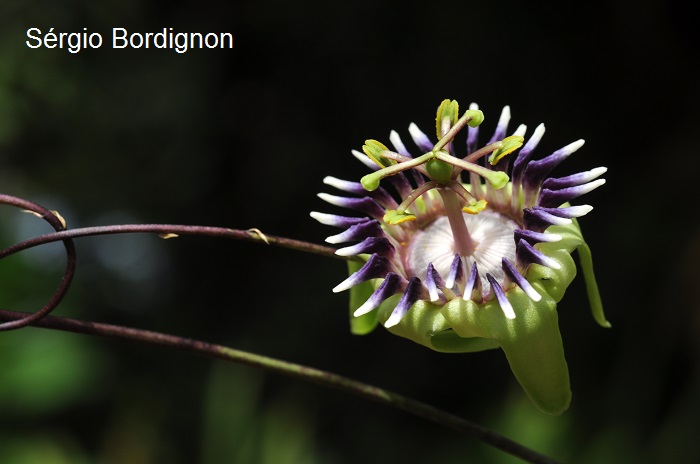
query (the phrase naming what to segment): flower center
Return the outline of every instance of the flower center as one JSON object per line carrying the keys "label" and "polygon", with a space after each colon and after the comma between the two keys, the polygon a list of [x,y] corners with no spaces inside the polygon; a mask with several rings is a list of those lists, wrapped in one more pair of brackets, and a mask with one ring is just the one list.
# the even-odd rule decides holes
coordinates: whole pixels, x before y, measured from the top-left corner
{"label": "flower center", "polygon": [[[516,261],[516,249],[513,232],[519,225],[511,219],[497,212],[486,210],[476,215],[461,213],[474,245],[473,250],[467,256],[462,256],[465,271],[469,273],[474,262],[476,262],[482,286],[482,295],[485,299],[491,294],[490,285],[485,276],[489,272],[503,287],[505,274],[502,268],[502,259],[506,257],[511,263]],[[426,277],[428,264],[432,263],[437,272],[445,279],[449,273],[451,265],[457,252],[452,228],[447,216],[442,216],[415,234],[408,248],[405,265],[410,274],[416,276],[424,281]]]}

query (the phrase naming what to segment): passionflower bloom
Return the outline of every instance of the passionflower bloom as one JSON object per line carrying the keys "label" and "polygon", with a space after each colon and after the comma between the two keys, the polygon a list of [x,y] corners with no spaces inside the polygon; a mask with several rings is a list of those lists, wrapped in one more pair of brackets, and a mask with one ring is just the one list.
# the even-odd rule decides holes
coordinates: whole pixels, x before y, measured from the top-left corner
{"label": "passionflower bloom", "polygon": [[[522,125],[507,137],[511,109],[504,107],[491,141],[479,149],[477,129],[485,117],[474,103],[460,118],[457,101],[444,100],[438,109],[436,121],[436,144],[414,124],[409,125],[410,136],[422,155],[413,158],[396,132],[389,135],[393,150],[374,140],[366,140],[362,153],[352,153],[373,171],[356,183],[327,176],[323,182],[353,196],[318,195],[327,202],[362,213],[352,217],[311,212],[312,217],[324,224],[343,228],[342,232],[327,239],[330,244],[349,244],[337,250],[338,255],[361,258],[349,263],[351,275],[333,289],[337,292],[350,289],[351,327],[356,334],[369,333],[379,323],[393,333],[441,352],[471,352],[500,347],[505,353],[512,370],[528,396],[543,411],[557,415],[568,408],[571,396],[568,371],[558,324],[556,307],[577,272],[571,253],[577,248],[594,317],[599,324],[608,328],[593,272],[591,254],[576,219],[591,211],[591,205],[571,206],[568,202],[602,185],[605,167],[558,178],[547,177],[555,167],[584,144],[580,139],[538,160],[532,156],[546,129],[540,124],[525,143],[526,126]],[[459,154],[454,137],[467,125],[466,154]],[[388,190],[379,185],[383,179],[392,189]]]}

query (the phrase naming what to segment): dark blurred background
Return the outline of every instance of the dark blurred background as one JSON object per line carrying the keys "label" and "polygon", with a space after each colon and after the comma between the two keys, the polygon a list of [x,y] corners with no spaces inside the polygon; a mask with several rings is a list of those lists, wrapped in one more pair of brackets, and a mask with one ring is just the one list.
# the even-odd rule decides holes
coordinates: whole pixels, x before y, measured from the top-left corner
{"label": "dark blurred background", "polygon": [[[346,275],[342,262],[275,248],[207,238],[162,239],[138,235],[79,239],[78,273],[71,292],[56,314],[155,330],[214,342],[324,369],[404,393],[456,413],[569,463],[700,463],[700,367],[698,363],[700,224],[696,216],[698,155],[697,27],[684,2],[655,0],[540,4],[533,2],[420,2],[380,0],[347,2],[165,2],[128,0],[118,3],[3,0],[0,4],[0,185],[3,193],[24,197],[60,211],[71,227],[138,222],[197,224],[244,228],[320,243],[335,230],[312,221],[308,211],[341,212],[317,198],[325,175],[357,180],[366,171],[349,154],[369,137],[386,141],[392,128],[406,136],[410,121],[431,132],[436,107],[444,98],[478,102],[485,113],[484,132],[492,130],[503,105],[511,105],[513,126],[547,124],[541,155],[582,137],[587,145],[556,170],[555,176],[607,165],[607,184],[584,199],[597,208],[580,222],[594,254],[598,281],[612,330],[601,329],[591,318],[582,279],[577,279],[558,308],[574,393],[571,409],[561,417],[544,416],[527,401],[499,351],[467,355],[438,354],[380,330],[361,338],[349,334],[346,295],[330,291]],[[257,463],[518,462],[487,446],[411,416],[311,384],[187,354],[127,343],[30,328],[0,334],[0,463]],[[29,27],[58,32],[100,32],[108,42],[112,26],[135,32],[232,32],[236,41],[233,50],[112,50],[109,46],[77,53],[24,46]],[[65,261],[59,244],[12,256],[0,263],[0,307],[31,311],[45,303],[59,280]],[[49,230],[40,220],[7,207],[0,210],[1,247]]]}

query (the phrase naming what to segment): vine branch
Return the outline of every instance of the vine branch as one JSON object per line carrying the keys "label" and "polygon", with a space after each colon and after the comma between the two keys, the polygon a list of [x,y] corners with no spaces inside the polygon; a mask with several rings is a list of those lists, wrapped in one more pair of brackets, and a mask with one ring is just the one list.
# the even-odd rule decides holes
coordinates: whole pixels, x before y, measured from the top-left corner
{"label": "vine branch", "polygon": [[30,248],[48,243],[67,240],[81,237],[133,233],[149,233],[161,235],[165,237],[169,234],[182,235],[195,235],[234,239],[276,246],[338,259],[349,260],[360,260],[356,257],[344,257],[335,254],[335,248],[303,241],[272,235],[264,234],[256,229],[243,230],[218,227],[168,224],[125,224],[117,225],[99,226],[61,230],[56,232],[35,237],[6,248],[0,251],[0,259]]}
{"label": "vine branch", "polygon": [[[310,367],[202,341],[151,331],[95,322],[52,316],[46,316],[31,324],[36,327],[138,342],[190,352],[207,357],[251,366],[292,377],[312,382],[374,401],[381,404],[401,410],[464,434],[477,438],[494,447],[530,463],[537,464],[557,464],[555,460],[526,447],[489,429],[427,404],[394,392],[336,374]],[[9,321],[21,320],[27,317],[28,313],[11,311],[0,309],[0,320]]]}

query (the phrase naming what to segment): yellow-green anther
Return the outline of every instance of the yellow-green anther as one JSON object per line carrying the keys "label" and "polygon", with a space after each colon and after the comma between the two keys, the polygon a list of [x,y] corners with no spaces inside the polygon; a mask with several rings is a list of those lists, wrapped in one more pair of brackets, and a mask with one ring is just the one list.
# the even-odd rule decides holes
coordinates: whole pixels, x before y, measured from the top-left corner
{"label": "yellow-green anther", "polygon": [[507,137],[501,141],[502,146],[493,151],[488,160],[491,165],[495,165],[499,161],[505,156],[511,153],[522,146],[524,141],[524,137],[520,136],[511,136]]}
{"label": "yellow-green anther", "polygon": [[385,214],[383,218],[384,222],[392,225],[396,225],[404,222],[416,220],[416,216],[412,214],[404,212],[402,213],[395,210],[388,210]]}
{"label": "yellow-green anther", "polygon": [[467,123],[470,127],[477,127],[483,122],[484,118],[483,112],[480,110],[467,110],[463,117],[470,118]]}
{"label": "yellow-green anther", "polygon": [[436,159],[430,159],[426,164],[426,169],[430,178],[440,183],[445,183],[451,180],[452,175],[454,170],[453,166],[443,161]]}
{"label": "yellow-green anther", "polygon": [[477,201],[474,200],[466,206],[462,208],[462,212],[463,211],[469,214],[477,214],[482,211],[486,208],[487,204],[486,200],[482,199]]}
{"label": "yellow-green anther", "polygon": [[363,145],[362,149],[365,154],[375,163],[382,168],[384,168],[396,163],[396,162],[381,155],[386,151],[390,151],[387,147],[380,142],[370,139],[365,141],[365,145]]}
{"label": "yellow-green anther", "polygon": [[461,131],[464,126],[468,124],[474,127],[478,126],[484,119],[482,111],[477,110],[468,110],[465,114],[454,123],[443,136],[440,130],[440,126],[438,124],[438,141],[434,146],[433,151],[439,151],[454,139],[455,136]]}
{"label": "yellow-green anther", "polygon": [[447,99],[442,102],[437,111],[436,122],[436,128],[437,138],[441,139],[449,129],[451,127],[456,124],[459,119],[459,106],[457,101]]}

